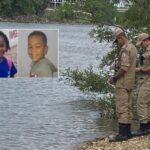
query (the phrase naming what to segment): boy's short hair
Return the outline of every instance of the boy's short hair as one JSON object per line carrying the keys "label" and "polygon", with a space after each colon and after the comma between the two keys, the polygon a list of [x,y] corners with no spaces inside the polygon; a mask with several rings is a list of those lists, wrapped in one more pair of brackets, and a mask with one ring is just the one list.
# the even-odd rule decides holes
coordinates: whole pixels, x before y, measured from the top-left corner
{"label": "boy's short hair", "polygon": [[34,31],[30,33],[28,37],[29,38],[32,36],[40,36],[42,39],[45,46],[47,45],[47,38],[45,34],[43,32],[39,31]]}
{"label": "boy's short hair", "polygon": [[1,35],[4,39],[4,41],[6,45],[6,49],[9,50],[10,48],[10,46],[8,38],[6,35],[7,34],[4,34],[1,30],[0,33],[0,37]]}

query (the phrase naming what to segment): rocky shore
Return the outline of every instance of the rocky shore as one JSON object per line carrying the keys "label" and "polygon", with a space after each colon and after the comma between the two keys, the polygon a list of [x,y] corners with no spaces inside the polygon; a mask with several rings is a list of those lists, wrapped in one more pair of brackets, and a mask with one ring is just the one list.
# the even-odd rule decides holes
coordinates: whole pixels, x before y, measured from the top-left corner
{"label": "rocky shore", "polygon": [[108,139],[109,138],[98,139],[94,141],[90,142],[88,142],[79,149],[77,150],[150,150],[150,135],[146,135],[148,136],[135,137],[131,139],[127,140],[129,141],[118,142],[114,142],[110,143]]}
{"label": "rocky shore", "polygon": [[54,9],[44,9],[46,10],[42,13],[38,15],[33,14],[21,15],[17,14],[19,15],[14,15],[10,16],[10,17],[2,13],[0,15],[0,22],[8,22],[23,23],[38,23],[42,24],[51,23],[57,23],[55,22],[59,21],[54,18],[55,16],[55,14]]}
{"label": "rocky shore", "polygon": [[22,15],[20,16],[10,17],[4,16],[0,16],[0,22],[9,22],[24,23],[49,23],[49,21],[47,17],[42,15],[43,16],[32,15],[28,16],[30,15]]}

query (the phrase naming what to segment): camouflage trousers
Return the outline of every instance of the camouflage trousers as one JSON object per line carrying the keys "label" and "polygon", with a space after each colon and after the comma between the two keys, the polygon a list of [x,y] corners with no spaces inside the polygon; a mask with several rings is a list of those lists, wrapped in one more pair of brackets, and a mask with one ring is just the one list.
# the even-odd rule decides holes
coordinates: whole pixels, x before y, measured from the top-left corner
{"label": "camouflage trousers", "polygon": [[129,91],[126,89],[120,88],[116,88],[116,112],[118,120],[119,123],[123,123],[127,124],[131,123],[132,119],[132,109],[131,107],[132,103],[131,92],[132,94],[131,90]]}
{"label": "camouflage trousers", "polygon": [[148,80],[144,80],[141,85],[140,84],[139,91],[137,101],[137,112],[139,119],[140,122],[142,123],[146,123],[150,122],[150,79],[146,79]]}

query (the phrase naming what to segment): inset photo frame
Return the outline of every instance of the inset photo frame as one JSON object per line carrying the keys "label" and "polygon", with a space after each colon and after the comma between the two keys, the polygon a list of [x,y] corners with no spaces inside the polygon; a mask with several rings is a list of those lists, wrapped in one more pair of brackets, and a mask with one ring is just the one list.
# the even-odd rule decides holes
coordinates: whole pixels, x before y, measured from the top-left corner
{"label": "inset photo frame", "polygon": [[18,77],[40,77],[44,78],[53,77],[58,77],[59,73],[59,30],[45,29],[19,29],[18,32]]}

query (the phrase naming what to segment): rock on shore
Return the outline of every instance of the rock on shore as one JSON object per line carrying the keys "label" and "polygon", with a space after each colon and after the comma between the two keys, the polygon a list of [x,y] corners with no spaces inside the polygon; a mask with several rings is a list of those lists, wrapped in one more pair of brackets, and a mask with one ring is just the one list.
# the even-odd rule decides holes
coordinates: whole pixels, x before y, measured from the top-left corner
{"label": "rock on shore", "polygon": [[114,142],[110,143],[108,139],[109,138],[105,138],[101,140],[101,139],[93,141],[94,142],[89,142],[87,143],[78,150],[150,150],[150,135],[149,135],[147,136],[136,137],[128,140],[129,141],[118,142]]}

